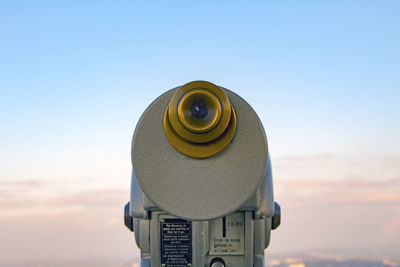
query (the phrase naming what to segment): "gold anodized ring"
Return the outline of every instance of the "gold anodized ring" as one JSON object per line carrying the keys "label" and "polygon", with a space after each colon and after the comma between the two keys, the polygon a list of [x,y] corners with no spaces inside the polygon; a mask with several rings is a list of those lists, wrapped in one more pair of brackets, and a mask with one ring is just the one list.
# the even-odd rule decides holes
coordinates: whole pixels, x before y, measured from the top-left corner
{"label": "gold anodized ring", "polygon": [[[217,86],[211,83],[203,81],[195,81],[186,84],[181,87],[176,91],[171,100],[168,106],[168,114],[171,125],[175,132],[182,138],[190,142],[199,143],[205,143],[214,140],[220,136],[226,129],[230,120],[231,114],[231,105],[228,98],[222,90]],[[202,89],[207,90],[214,94],[218,99],[222,109],[221,116],[218,123],[214,128],[207,132],[201,133],[191,131],[184,127],[181,122],[178,116],[178,109],[179,103],[184,95],[190,91],[196,89]]]}
{"label": "gold anodized ring", "polygon": [[[178,116],[179,120],[184,127],[191,132],[199,133],[203,133],[208,132],[214,128],[218,123],[221,117],[222,110],[221,105],[216,95],[210,91],[205,89],[195,89],[190,91],[183,95],[178,105]],[[196,104],[201,104],[205,106],[206,110],[204,116],[200,118],[195,117],[193,114],[193,106]]]}
{"label": "gold anodized ring", "polygon": [[236,131],[236,113],[228,98],[222,89],[211,83],[203,81],[194,81],[186,84],[176,90],[169,103],[165,111],[164,118],[164,129],[167,139],[174,148],[181,153],[187,156],[195,158],[207,158],[217,154],[223,150],[231,143]]}

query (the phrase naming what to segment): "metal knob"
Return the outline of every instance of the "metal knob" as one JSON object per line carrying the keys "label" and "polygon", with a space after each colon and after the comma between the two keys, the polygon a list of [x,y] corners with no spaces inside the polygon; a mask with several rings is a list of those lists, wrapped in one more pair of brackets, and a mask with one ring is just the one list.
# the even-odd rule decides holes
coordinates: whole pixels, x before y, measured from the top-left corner
{"label": "metal knob", "polygon": [[225,267],[224,262],[222,259],[214,259],[212,262],[210,267]]}

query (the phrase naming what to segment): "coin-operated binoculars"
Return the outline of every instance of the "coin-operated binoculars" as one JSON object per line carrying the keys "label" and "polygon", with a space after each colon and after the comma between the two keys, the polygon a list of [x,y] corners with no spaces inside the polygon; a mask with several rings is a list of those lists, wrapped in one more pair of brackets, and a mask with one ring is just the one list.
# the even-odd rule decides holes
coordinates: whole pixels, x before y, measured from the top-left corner
{"label": "coin-operated binoculars", "polygon": [[137,124],[132,143],[132,172],[130,201],[125,207],[125,225],[135,233],[136,242],[141,252],[141,267],[209,267],[264,267],[264,250],[269,245],[271,229],[277,228],[280,223],[280,206],[274,203],[271,164],[266,137],[262,124],[255,112],[245,101],[233,92],[205,81],[195,81],[173,89],[158,97],[145,111]]}

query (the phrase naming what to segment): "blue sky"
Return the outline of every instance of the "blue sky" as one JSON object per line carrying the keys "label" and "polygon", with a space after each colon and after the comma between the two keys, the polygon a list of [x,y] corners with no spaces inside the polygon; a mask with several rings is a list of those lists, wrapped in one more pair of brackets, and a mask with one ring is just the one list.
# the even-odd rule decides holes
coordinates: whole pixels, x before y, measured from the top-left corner
{"label": "blue sky", "polygon": [[[263,121],[269,140],[270,152],[277,163],[274,169],[277,193],[289,209],[297,203],[293,196],[304,197],[301,187],[296,193],[288,189],[291,179],[304,178],[310,186],[315,186],[315,179],[319,178],[330,183],[336,179],[339,187],[350,179],[393,181],[398,178],[400,157],[400,2],[394,1],[179,1],[3,1],[0,6],[0,149],[2,191],[37,197],[68,194],[81,190],[129,190],[130,162],[130,142],[136,122],[146,107],[158,96],[167,90],[193,80],[207,80],[235,91],[250,103]],[[10,187],[10,183],[17,181],[24,185],[26,180],[40,183],[39,187],[28,192]],[[395,194],[382,185],[374,200]],[[286,240],[297,231],[293,228],[281,231],[282,239]],[[302,199],[306,202],[324,197],[317,194],[320,188],[311,188],[315,198]],[[400,219],[393,217],[391,230],[397,232]],[[400,217],[400,210],[387,207],[387,213]],[[375,189],[359,192],[359,201],[371,201],[363,195]],[[354,227],[368,215],[366,210],[354,223]],[[316,239],[311,245],[322,246],[326,244]],[[389,197],[391,206],[400,201]],[[337,198],[352,196],[335,193]],[[387,244],[399,244],[389,240]]]}
{"label": "blue sky", "polygon": [[[29,129],[31,137],[50,137],[49,129],[83,134],[92,123],[102,131],[112,127],[114,131],[124,130],[133,125],[144,108],[158,95],[168,89],[195,79],[209,80],[236,91],[252,104],[271,132],[278,130],[277,136],[284,134],[315,135],[316,142],[323,135],[336,135],[348,143],[347,136],[369,142],[371,138],[384,138],[393,141],[399,131],[399,88],[400,48],[398,2],[353,1],[325,2],[257,2],[251,3],[222,1],[217,3],[153,2],[149,3],[121,2],[16,2],[4,2],[0,15],[0,28],[2,35],[0,72],[2,83],[2,119],[7,139],[16,140],[15,132]],[[360,136],[361,130],[367,137]]]}

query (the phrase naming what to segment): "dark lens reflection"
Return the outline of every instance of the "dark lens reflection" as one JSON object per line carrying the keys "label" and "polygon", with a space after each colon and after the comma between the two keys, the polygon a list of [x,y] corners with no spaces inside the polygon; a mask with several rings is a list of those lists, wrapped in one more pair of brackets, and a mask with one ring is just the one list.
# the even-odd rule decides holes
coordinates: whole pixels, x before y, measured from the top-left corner
{"label": "dark lens reflection", "polygon": [[199,119],[203,118],[207,115],[208,111],[206,104],[203,102],[197,102],[192,105],[191,113],[192,111],[192,116],[193,116]]}

